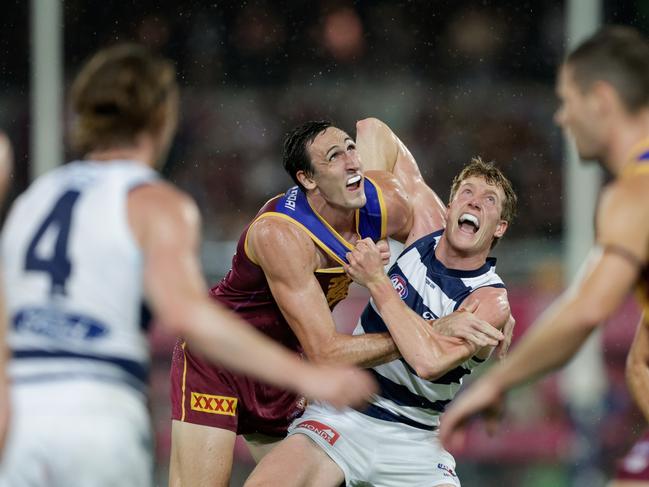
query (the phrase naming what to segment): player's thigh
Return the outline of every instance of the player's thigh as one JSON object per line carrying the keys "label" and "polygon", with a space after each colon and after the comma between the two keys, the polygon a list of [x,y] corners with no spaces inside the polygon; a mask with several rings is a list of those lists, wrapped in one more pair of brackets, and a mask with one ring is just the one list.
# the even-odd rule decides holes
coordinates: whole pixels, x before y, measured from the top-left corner
{"label": "player's thigh", "polygon": [[265,487],[279,485],[286,487],[337,487],[345,481],[343,471],[329,458],[327,454],[305,435],[297,434],[283,440],[265,456],[257,466],[245,484],[245,487]]}
{"label": "player's thigh", "polygon": [[221,486],[228,486],[231,473],[233,458],[233,451],[236,438],[236,434],[229,430],[177,421],[173,420],[172,425],[172,434],[169,487],[183,487],[208,485],[216,487]]}

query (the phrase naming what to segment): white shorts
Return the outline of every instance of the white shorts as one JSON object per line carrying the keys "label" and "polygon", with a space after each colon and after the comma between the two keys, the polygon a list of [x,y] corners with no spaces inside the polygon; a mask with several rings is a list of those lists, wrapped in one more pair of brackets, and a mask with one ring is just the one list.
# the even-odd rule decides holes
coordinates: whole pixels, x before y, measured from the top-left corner
{"label": "white shorts", "polygon": [[110,487],[150,487],[153,483],[152,436],[148,412],[141,396],[124,385],[83,380],[61,380],[57,381],[28,383],[14,385],[11,390],[11,420],[8,440],[0,466],[0,487]]}
{"label": "white shorts", "polygon": [[423,430],[402,424],[376,419],[351,409],[339,411],[323,404],[313,404],[308,406],[304,414],[291,424],[288,435],[304,434],[313,440],[343,471],[348,486],[401,487],[430,487],[448,484],[459,487],[460,482],[455,472],[455,459],[440,444],[437,432]]}

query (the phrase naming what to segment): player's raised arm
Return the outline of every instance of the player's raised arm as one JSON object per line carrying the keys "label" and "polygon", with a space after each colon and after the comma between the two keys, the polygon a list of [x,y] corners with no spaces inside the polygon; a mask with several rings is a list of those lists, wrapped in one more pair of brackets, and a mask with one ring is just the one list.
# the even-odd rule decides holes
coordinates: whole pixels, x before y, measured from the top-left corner
{"label": "player's raised arm", "polygon": [[[414,240],[433,231],[443,228],[445,223],[446,206],[439,197],[426,183],[422,175],[416,160],[405,145],[386,124],[375,118],[368,118],[357,122],[357,147],[360,154],[364,171],[385,171],[393,174],[408,198],[412,207],[413,219],[410,230],[410,241]],[[367,175],[374,176],[371,172]]]}
{"label": "player's raised arm", "polygon": [[161,323],[183,337],[204,356],[234,370],[303,394],[310,398],[329,401],[338,406],[361,403],[375,389],[372,380],[365,372],[351,368],[319,368],[301,361],[298,357],[254,330],[245,322],[209,298],[201,274],[197,256],[199,237],[199,215],[194,203],[180,192],[165,184],[155,184],[134,189],[129,197],[129,221],[144,253],[144,281],[146,293],[155,315]]}

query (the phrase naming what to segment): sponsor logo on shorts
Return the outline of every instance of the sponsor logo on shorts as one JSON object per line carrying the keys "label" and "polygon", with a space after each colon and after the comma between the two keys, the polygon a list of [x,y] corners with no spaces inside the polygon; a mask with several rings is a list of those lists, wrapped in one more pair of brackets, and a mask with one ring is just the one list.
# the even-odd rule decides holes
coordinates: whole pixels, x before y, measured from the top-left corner
{"label": "sponsor logo on shorts", "polygon": [[448,477],[457,478],[457,475],[454,470],[450,467],[444,464],[440,463],[438,463],[437,468],[443,470],[444,472],[444,476]]}
{"label": "sponsor logo on shorts", "polygon": [[191,410],[213,414],[235,416],[238,399],[232,397],[212,395],[194,392],[191,392]]}
{"label": "sponsor logo on shorts", "polygon": [[401,275],[397,274],[390,275],[390,279],[394,288],[398,293],[402,300],[407,298],[408,294],[408,290],[406,281]]}
{"label": "sponsor logo on shorts", "polygon": [[306,429],[313,432],[321,437],[331,445],[333,446],[337,440],[340,436],[338,432],[332,428],[324,424],[317,421],[311,420],[305,420],[297,425],[295,429],[300,428]]}

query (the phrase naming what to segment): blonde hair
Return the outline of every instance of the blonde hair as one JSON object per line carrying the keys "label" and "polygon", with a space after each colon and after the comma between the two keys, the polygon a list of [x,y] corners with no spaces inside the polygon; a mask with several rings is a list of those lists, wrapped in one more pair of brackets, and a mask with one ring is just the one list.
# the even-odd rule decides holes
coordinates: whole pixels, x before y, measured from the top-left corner
{"label": "blonde hair", "polygon": [[76,78],[71,89],[71,102],[75,117],[71,131],[71,140],[73,148],[81,153],[123,145],[131,145],[139,133],[146,132],[156,134],[161,130],[169,116],[175,116],[169,109],[170,100],[177,92],[174,68],[170,61],[153,54],[143,47],[135,44],[122,44],[97,52],[84,66]]}

